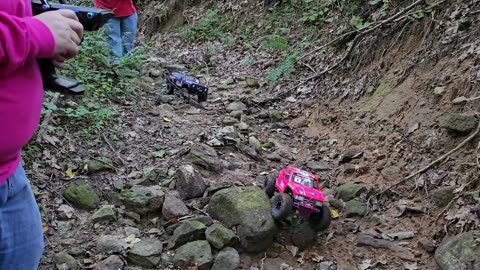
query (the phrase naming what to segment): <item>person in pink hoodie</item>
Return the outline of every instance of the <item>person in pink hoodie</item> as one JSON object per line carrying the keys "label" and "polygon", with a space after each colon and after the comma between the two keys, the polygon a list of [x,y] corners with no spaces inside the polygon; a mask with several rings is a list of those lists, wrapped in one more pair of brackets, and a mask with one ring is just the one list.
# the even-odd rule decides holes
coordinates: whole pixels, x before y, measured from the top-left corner
{"label": "person in pink hoodie", "polygon": [[28,180],[21,164],[21,149],[31,139],[39,124],[43,98],[43,82],[36,62],[37,58],[51,58],[57,67],[62,68],[65,61],[77,55],[83,34],[83,28],[74,12],[65,10],[48,12],[32,17],[31,0],[0,0],[0,7],[0,269],[27,270],[37,269],[43,252],[44,245],[40,213]]}

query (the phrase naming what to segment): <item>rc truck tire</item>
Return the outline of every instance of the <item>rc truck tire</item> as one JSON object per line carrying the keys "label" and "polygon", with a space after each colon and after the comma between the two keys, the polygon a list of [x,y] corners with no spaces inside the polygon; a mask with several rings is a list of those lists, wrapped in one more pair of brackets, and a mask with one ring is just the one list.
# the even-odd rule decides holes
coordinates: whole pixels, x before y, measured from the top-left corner
{"label": "rc truck tire", "polygon": [[167,94],[169,95],[173,95],[174,93],[174,87],[171,83],[167,83]]}
{"label": "rc truck tire", "polygon": [[198,101],[201,102],[205,102],[207,100],[208,94],[198,94],[197,97],[198,97]]}
{"label": "rc truck tire", "polygon": [[283,193],[282,194],[278,194],[273,197],[271,201],[272,203],[272,215],[275,220],[280,221],[284,220],[293,213],[293,199],[290,195]]}
{"label": "rc truck tire", "polygon": [[311,227],[316,231],[322,231],[326,230],[329,226],[331,222],[331,213],[329,207],[325,205],[322,205],[320,213],[312,213],[309,218],[309,222]]}
{"label": "rc truck tire", "polygon": [[275,189],[276,180],[274,176],[270,175],[267,175],[263,184],[263,190],[267,195],[270,198],[274,195]]}

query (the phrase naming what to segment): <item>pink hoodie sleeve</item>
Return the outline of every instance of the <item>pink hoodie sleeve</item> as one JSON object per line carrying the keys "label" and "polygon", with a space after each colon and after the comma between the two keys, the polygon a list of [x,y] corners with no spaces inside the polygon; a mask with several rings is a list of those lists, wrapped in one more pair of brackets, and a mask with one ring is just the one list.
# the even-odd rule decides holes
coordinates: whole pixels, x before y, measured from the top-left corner
{"label": "pink hoodie sleeve", "polygon": [[55,43],[53,35],[44,23],[33,17],[28,17],[22,18],[10,15],[4,12],[0,11],[0,77],[7,76],[24,65],[27,60],[39,58],[49,58],[53,57],[55,48]]}

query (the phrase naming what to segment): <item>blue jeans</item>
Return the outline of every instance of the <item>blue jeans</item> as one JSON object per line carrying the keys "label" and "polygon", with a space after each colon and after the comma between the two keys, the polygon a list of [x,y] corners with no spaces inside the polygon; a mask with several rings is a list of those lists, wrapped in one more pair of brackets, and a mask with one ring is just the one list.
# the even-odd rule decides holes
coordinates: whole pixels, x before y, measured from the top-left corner
{"label": "blue jeans", "polygon": [[137,13],[135,13],[130,16],[126,17],[111,18],[107,23],[105,28],[107,37],[107,41],[110,47],[112,56],[113,63],[118,64],[121,58],[125,57],[132,51],[135,39],[137,28]]}
{"label": "blue jeans", "polygon": [[19,165],[16,171],[7,181],[0,185],[0,269],[19,270],[37,270],[43,252],[44,244],[43,240],[42,223],[39,209],[22,165]]}

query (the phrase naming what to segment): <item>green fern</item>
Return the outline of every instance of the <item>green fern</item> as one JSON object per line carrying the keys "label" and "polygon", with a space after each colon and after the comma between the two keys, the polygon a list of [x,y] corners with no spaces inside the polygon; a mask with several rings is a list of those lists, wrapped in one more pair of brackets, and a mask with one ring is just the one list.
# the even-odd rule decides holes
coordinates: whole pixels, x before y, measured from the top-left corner
{"label": "green fern", "polygon": [[260,47],[266,49],[270,49],[278,51],[287,51],[289,48],[288,40],[286,38],[279,35],[271,35],[263,37],[263,41],[261,42]]}
{"label": "green fern", "polygon": [[299,59],[301,54],[298,52],[294,52],[294,53],[287,55],[281,65],[271,70],[267,76],[267,80],[272,87],[280,78],[290,79],[294,67],[296,63]]}

